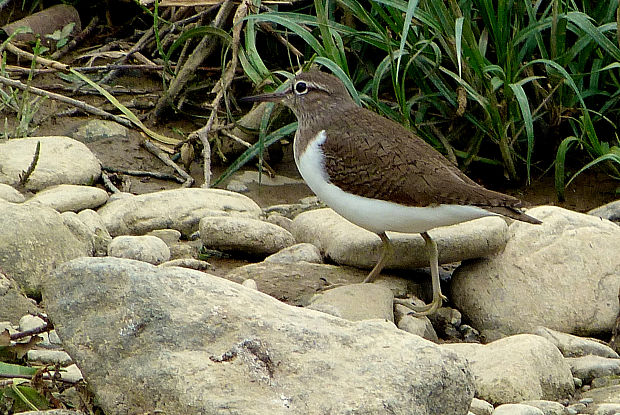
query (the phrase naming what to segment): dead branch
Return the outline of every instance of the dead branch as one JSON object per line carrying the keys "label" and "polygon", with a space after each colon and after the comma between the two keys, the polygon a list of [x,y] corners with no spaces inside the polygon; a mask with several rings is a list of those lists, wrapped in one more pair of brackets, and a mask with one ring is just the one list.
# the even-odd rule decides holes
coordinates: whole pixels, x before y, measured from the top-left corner
{"label": "dead branch", "polygon": [[150,177],[163,180],[168,180],[175,181],[179,183],[184,183],[184,180],[172,174],[158,172],[139,170],[134,170],[117,168],[115,167],[105,166],[101,168],[107,172],[123,174],[128,175],[140,177]]}
{"label": "dead branch", "polygon": [[[216,48],[219,42],[214,41],[213,36],[205,36],[196,47],[176,76],[172,81],[166,93],[162,95],[155,108],[148,117],[153,123],[160,116],[170,103],[174,102],[187,82],[194,76],[196,70],[199,66]],[[213,27],[222,28],[234,6],[232,0],[226,0],[220,7],[213,23]]]}
{"label": "dead branch", "polygon": [[166,154],[158,147],[154,144],[148,140],[143,140],[141,144],[150,152],[160,159],[166,165],[173,168],[184,180],[182,187],[190,187],[194,183],[194,179],[187,173],[182,169]]}
{"label": "dead branch", "polygon": [[22,82],[1,76],[0,77],[0,83],[9,86],[37,95],[49,98],[79,108],[84,111],[107,119],[110,119],[118,123],[128,127],[133,128],[132,124],[128,119],[110,113],[101,109],[85,103],[82,101],[71,98],[45,90],[23,84]]}
{"label": "dead branch", "polygon": [[120,190],[114,185],[105,171],[101,171],[101,178],[104,185],[110,192],[114,194],[116,193],[120,193]]}
{"label": "dead branch", "polygon": [[29,61],[36,60],[37,63],[47,67],[53,68],[65,72],[69,72],[70,66],[56,61],[33,55],[33,54],[23,50],[9,42],[4,46],[8,51],[24,58],[28,59]]}
{"label": "dead branch", "polygon": [[58,60],[64,56],[69,52],[73,50],[81,43],[92,34],[96,27],[99,21],[98,16],[94,16],[91,20],[87,26],[62,48],[56,51],[51,55],[51,59]]}

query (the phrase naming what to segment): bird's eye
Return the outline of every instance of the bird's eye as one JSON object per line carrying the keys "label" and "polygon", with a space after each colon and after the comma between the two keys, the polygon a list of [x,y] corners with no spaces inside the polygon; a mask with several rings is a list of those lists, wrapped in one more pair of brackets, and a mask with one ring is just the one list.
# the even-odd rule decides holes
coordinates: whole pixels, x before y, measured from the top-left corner
{"label": "bird's eye", "polygon": [[298,95],[302,95],[307,93],[308,92],[308,88],[306,82],[302,81],[297,81],[294,85],[294,92]]}

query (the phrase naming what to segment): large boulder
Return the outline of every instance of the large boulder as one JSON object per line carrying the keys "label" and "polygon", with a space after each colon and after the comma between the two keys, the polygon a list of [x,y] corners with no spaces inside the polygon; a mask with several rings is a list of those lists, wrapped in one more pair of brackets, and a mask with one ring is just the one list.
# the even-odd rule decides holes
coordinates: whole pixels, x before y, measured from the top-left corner
{"label": "large boulder", "polygon": [[82,143],[65,136],[50,136],[48,137],[34,137],[8,140],[0,143],[0,183],[15,185],[20,182],[20,175],[29,168],[35,154],[37,143],[40,143],[39,157],[34,170],[25,185],[28,190],[38,191],[54,185],[63,184],[91,184],[97,180],[101,174],[101,167],[100,163],[93,153]]}
{"label": "large boulder", "polygon": [[67,351],[80,368],[107,415],[161,411],[169,415],[198,413],[288,414],[395,413],[420,414],[467,414],[473,395],[472,380],[464,360],[456,354],[421,338],[396,329],[392,323],[373,321],[351,322],[319,312],[286,305],[269,296],[226,280],[197,271],[173,267],[159,268],[142,262],[113,258],[82,258],[67,263],[49,275],[44,293],[47,311]]}
{"label": "large boulder", "polygon": [[610,332],[620,309],[617,296],[620,283],[620,226],[607,220],[551,206],[543,206],[531,209],[528,213],[544,222],[541,226],[516,221],[509,228],[510,238],[504,250],[493,257],[463,264],[454,272],[450,287],[450,298],[477,329],[498,331],[507,334],[530,332],[540,325],[565,333],[581,335],[598,335]]}

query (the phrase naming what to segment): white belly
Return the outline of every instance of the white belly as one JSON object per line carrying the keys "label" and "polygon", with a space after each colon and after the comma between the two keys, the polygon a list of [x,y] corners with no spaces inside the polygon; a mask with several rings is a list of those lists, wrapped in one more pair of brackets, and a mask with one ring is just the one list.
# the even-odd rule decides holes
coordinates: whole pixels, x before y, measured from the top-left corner
{"label": "white belly", "polygon": [[391,231],[409,233],[420,233],[442,226],[446,226],[496,214],[474,206],[443,204],[437,206],[421,207],[409,207],[390,202],[368,198],[347,193],[328,181],[324,166],[324,156],[320,146],[326,138],[324,129],[309,144],[307,148],[298,158],[295,150],[295,160],[302,177],[314,193],[332,209],[351,222],[372,232],[379,233],[386,231]]}

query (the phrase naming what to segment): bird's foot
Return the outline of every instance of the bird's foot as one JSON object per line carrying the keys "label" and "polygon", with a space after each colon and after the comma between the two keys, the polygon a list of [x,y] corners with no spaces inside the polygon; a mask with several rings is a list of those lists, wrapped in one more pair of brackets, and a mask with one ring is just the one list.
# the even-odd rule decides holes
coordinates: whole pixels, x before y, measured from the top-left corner
{"label": "bird's foot", "polygon": [[416,317],[420,317],[430,315],[434,313],[441,307],[444,300],[448,299],[440,293],[438,297],[434,298],[432,302],[428,304],[420,305],[412,304],[410,300],[396,299],[394,301],[395,304],[399,304],[404,306],[412,310],[409,314]]}
{"label": "bird's foot", "polygon": [[341,283],[333,283],[324,278],[320,278],[320,280],[326,285],[320,286],[322,287],[317,288],[317,292],[322,292],[330,290],[339,287],[344,286],[349,284]]}

